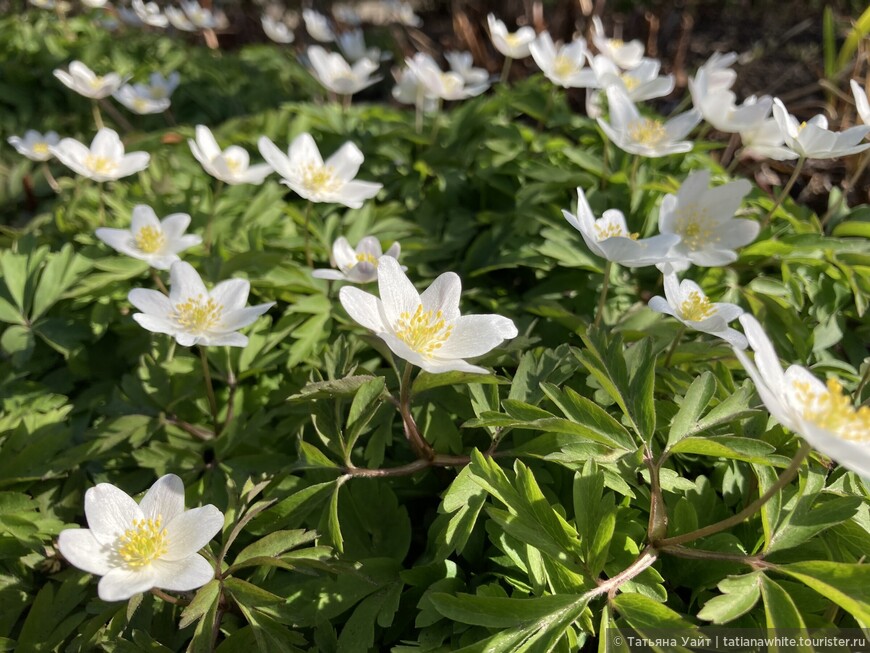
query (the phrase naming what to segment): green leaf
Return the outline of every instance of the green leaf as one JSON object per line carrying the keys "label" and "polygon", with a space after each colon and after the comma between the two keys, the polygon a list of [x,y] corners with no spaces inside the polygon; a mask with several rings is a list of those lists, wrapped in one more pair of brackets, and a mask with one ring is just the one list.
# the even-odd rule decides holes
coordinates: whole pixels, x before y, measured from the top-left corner
{"label": "green leaf", "polygon": [[639,434],[647,443],[651,440],[656,424],[656,417],[654,399],[656,356],[652,351],[652,341],[649,337],[632,346],[631,352],[632,358],[636,363],[629,387],[630,406],[633,419],[638,428]]}
{"label": "green leaf", "polygon": [[31,320],[35,321],[54,305],[64,292],[82,276],[90,267],[88,260],[76,254],[71,244],[67,244],[58,252],[49,256],[48,261],[43,268],[34,296],[31,316]]}
{"label": "green leaf", "polygon": [[[806,634],[804,621],[791,596],[778,584],[762,574],[760,586],[765,609],[765,619],[767,628],[772,631],[799,630],[802,634]],[[768,648],[769,651],[777,652],[781,650],[786,651],[800,651],[808,653],[812,651],[811,647],[799,645],[795,647],[781,648],[773,641]]]}
{"label": "green leaf", "polygon": [[231,577],[224,580],[224,587],[240,605],[248,607],[256,607],[284,603],[285,599],[262,588],[247,581],[235,577]]}
{"label": "green leaf", "polygon": [[543,620],[550,615],[582,601],[582,597],[574,595],[553,595],[523,599],[490,597],[465,594],[451,595],[443,593],[433,593],[429,598],[437,611],[445,617],[455,622],[491,628],[510,628],[526,625],[531,622]]}
{"label": "green leaf", "polygon": [[776,571],[785,574],[802,582],[823,596],[841,607],[863,623],[870,623],[870,565],[823,561],[809,561],[776,566]]}
{"label": "green leaf", "polygon": [[345,434],[346,442],[345,446],[348,451],[352,450],[357,439],[362,433],[380,407],[382,399],[385,394],[385,379],[380,376],[361,385],[354,396],[349,412]]}
{"label": "green leaf", "polygon": [[457,371],[453,371],[438,373],[432,373],[421,371],[414,380],[412,386],[412,394],[416,395],[438,387],[463,385],[472,384],[508,384],[507,380],[492,374],[482,374]]}
{"label": "green leaf", "polygon": [[640,632],[650,629],[672,629],[686,631],[686,635],[694,637],[700,635],[695,625],[667,606],[643,594],[631,593],[624,593],[616,596],[611,602],[614,608],[618,611],[631,627]]}
{"label": "green leaf", "polygon": [[765,548],[767,553],[796,547],[823,531],[853,517],[864,501],[861,497],[848,496],[844,497],[831,496],[828,492],[816,495],[800,497],[795,506],[777,527]]}
{"label": "green leaf", "polygon": [[313,531],[307,531],[303,529],[283,530],[275,531],[246,547],[236,556],[233,566],[255,557],[272,557],[277,556],[289,550],[316,539],[318,534]]}
{"label": "green leaf", "polygon": [[761,594],[761,588],[762,576],[761,572],[755,572],[742,576],[731,576],[719,582],[718,587],[723,594],[707,601],[697,617],[718,624],[725,624],[749,612],[756,604]]}
{"label": "green leaf", "polygon": [[199,589],[190,604],[186,606],[182,612],[178,627],[181,629],[185,628],[199,620],[207,613],[215,608],[217,603],[220,592],[220,581],[213,579]]}
{"label": "green leaf", "polygon": [[671,447],[687,435],[709,403],[716,389],[716,383],[715,378],[711,372],[707,371],[695,379],[680,403],[680,408],[672,420],[667,439],[667,447]]}
{"label": "green leaf", "polygon": [[341,379],[307,383],[299,392],[288,397],[287,401],[307,401],[315,399],[346,397],[353,396],[359,389],[363,385],[377,378],[370,375],[357,375],[345,377]]}
{"label": "green leaf", "polygon": [[550,400],[554,402],[567,418],[583,428],[587,435],[591,433],[596,434],[591,439],[605,443],[613,443],[627,450],[634,450],[636,446],[629,432],[614,418],[597,404],[579,394],[569,387],[564,388],[564,392],[552,384],[542,383],[541,388]]}
{"label": "green leaf", "polygon": [[780,456],[775,458],[770,455],[776,448],[763,441],[735,436],[717,436],[713,437],[688,437],[681,440],[671,447],[670,453],[694,454],[732,459],[763,465],[774,465],[778,462],[780,466],[785,466],[788,462],[779,460]]}

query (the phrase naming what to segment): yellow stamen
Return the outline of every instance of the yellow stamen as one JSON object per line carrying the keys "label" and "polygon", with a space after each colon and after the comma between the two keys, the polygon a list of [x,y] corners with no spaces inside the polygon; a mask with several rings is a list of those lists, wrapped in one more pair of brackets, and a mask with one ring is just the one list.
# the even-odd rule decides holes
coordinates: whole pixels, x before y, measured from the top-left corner
{"label": "yellow stamen", "polygon": [[340,187],[340,181],[336,179],[334,169],[330,166],[323,165],[319,166],[312,164],[307,164],[302,171],[302,185],[311,191],[326,192],[337,191]]}
{"label": "yellow stamen", "polygon": [[150,225],[147,225],[140,229],[135,236],[135,244],[138,249],[145,253],[154,253],[158,251],[164,246],[166,239],[161,229]]}
{"label": "yellow stamen", "polygon": [[37,154],[44,155],[49,153],[49,148],[47,143],[41,142],[33,144],[32,149],[33,153]]}
{"label": "yellow stamen", "polygon": [[721,238],[714,228],[714,222],[710,217],[706,209],[700,209],[693,204],[679,211],[674,231],[681,236],[682,242],[692,251],[702,249],[711,244],[719,242]]}
{"label": "yellow stamen", "polygon": [[167,93],[165,88],[161,86],[153,86],[149,88],[149,94],[151,98],[155,100],[164,99],[168,97],[168,93]]}
{"label": "yellow stamen", "polygon": [[598,221],[594,226],[598,242],[613,237],[626,237],[636,241],[640,235],[637,233],[628,233],[627,230],[620,225],[613,223],[608,223],[605,225]]}
{"label": "yellow stamen", "polygon": [[88,155],[84,162],[86,167],[96,174],[110,174],[114,172],[118,169],[117,163],[113,160],[102,156]]}
{"label": "yellow stamen", "polygon": [[614,38],[609,40],[609,44],[611,48],[618,49],[623,47],[625,42],[621,39],[619,39]]}
{"label": "yellow stamen", "polygon": [[691,321],[699,322],[716,314],[716,309],[710,301],[708,297],[696,291],[692,291],[688,294],[688,298],[680,304],[680,311],[684,319]]}
{"label": "yellow stamen", "polygon": [[182,303],[176,304],[174,318],[178,324],[186,330],[192,332],[205,332],[219,324],[223,310],[223,306],[211,298],[204,300],[201,294]]}
{"label": "yellow stamen", "polygon": [[162,519],[159,515],[156,520],[149,519],[133,520],[133,528],[126,530],[124,534],[119,537],[117,553],[126,562],[129,567],[138,568],[148,565],[167,553],[169,541],[162,525]]}
{"label": "yellow stamen", "polygon": [[148,105],[147,101],[142,98],[136,97],[138,98],[133,99],[133,105],[135,109],[139,111],[143,111],[147,109]]}
{"label": "yellow stamen", "polygon": [[636,142],[647,145],[657,145],[667,138],[667,132],[661,120],[649,119],[641,119],[633,122],[629,127],[628,131],[630,138]]}
{"label": "yellow stamen", "polygon": [[435,312],[429,310],[424,312],[422,304],[417,307],[413,315],[406,311],[401,313],[394,329],[397,337],[416,352],[426,356],[430,356],[440,349],[452,333],[453,325],[447,325],[440,310]]}
{"label": "yellow stamen", "polygon": [[505,42],[511,47],[515,47],[519,45],[520,41],[519,37],[517,33],[506,33],[504,37]]}
{"label": "yellow stamen", "polygon": [[104,82],[104,78],[101,76],[95,76],[95,78],[89,81],[90,88],[96,89],[100,87]]}
{"label": "yellow stamen", "polygon": [[830,431],[842,439],[855,442],[870,442],[870,407],[866,406],[855,408],[849,396],[844,393],[842,386],[837,379],[832,377],[828,379],[826,386],[827,390],[822,392],[814,392],[807,381],[793,381],[792,385],[797,395],[797,403],[803,407],[803,417],[823,429]]}
{"label": "yellow stamen", "polygon": [[627,90],[631,91],[639,85],[640,81],[636,78],[627,74],[621,74],[620,77]]}
{"label": "yellow stamen", "polygon": [[578,66],[576,62],[570,58],[560,53],[555,59],[553,63],[553,70],[556,76],[561,77],[566,77],[574,73]]}
{"label": "yellow stamen", "polygon": [[357,263],[364,262],[371,264],[376,267],[378,266],[378,262],[376,257],[369,253],[357,253],[356,256]]}

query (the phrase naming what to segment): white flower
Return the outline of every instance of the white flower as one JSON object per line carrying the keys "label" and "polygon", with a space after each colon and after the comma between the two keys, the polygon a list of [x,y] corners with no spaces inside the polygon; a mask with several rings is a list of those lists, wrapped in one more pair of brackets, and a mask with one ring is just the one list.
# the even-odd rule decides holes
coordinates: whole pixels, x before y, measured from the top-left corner
{"label": "white flower", "polygon": [[758,159],[789,160],[799,157],[795,152],[784,146],[784,139],[778,124],[774,118],[766,118],[763,120],[739,132],[743,146],[742,155]]}
{"label": "white flower", "polygon": [[460,74],[453,72],[442,72],[440,68],[431,57],[418,55],[412,58],[406,58],[406,64],[420,84],[424,95],[429,98],[445,100],[459,100],[478,95],[488,89],[489,83],[481,83],[469,86]]}
{"label": "white flower", "polygon": [[259,150],[266,161],[282,178],[282,183],[302,197],[313,202],[335,202],[351,208],[360,208],[364,201],[374,196],[382,188],[382,184],[355,180],[356,175],[364,159],[362,152],[351,142],[346,143],[324,162],[317,146],[310,134],[304,133],[296,137],[290,145],[286,156],[267,137],[261,137],[258,142]]}
{"label": "white flower", "polygon": [[191,23],[196,29],[203,30],[219,30],[228,28],[228,21],[226,15],[221,11],[215,11],[203,7],[195,0],[182,0],[181,5],[182,9]]}
{"label": "white flower", "polygon": [[184,233],[192,220],[188,214],[178,213],[167,216],[162,221],[158,219],[153,209],[146,205],[138,205],[133,208],[130,229],[98,228],[95,233],[98,239],[119,252],[147,262],[153,268],[164,270],[169,269],[174,262],[179,260],[178,253],[201,243],[202,239],[199,235]]}
{"label": "white flower", "polygon": [[802,366],[792,364],[784,373],[771,341],[753,316],[745,313],[740,319],[750,346],[755,354],[753,363],[743,351],[735,350],[735,354],[754,382],[759,395],[772,416],[784,426],[805,439],[813,447],[864,478],[870,481],[870,407],[864,406],[856,409],[837,379],[831,377],[824,384]]}
{"label": "white flower", "polygon": [[[338,35],[337,39],[337,43],[340,49],[349,62],[355,62],[365,58],[375,62],[381,61],[385,58],[380,49],[376,47],[367,47],[365,42],[363,30],[359,28],[345,31]],[[386,58],[390,58],[388,54]]]}
{"label": "white flower", "polygon": [[332,5],[332,12],[338,21],[347,25],[356,26],[360,25],[362,21],[360,15],[354,7],[344,3],[336,3]]}
{"label": "white flower", "polygon": [[332,250],[332,264],[339,269],[319,269],[312,272],[313,277],[324,279],[348,281],[354,283],[368,283],[378,278],[378,261],[381,256],[387,256],[398,260],[400,252],[400,244],[396,241],[384,254],[378,239],[372,236],[366,236],[360,240],[355,250],[350,245],[346,238],[340,237],[334,242]]}
{"label": "white flower", "polygon": [[178,72],[173,71],[166,78],[159,72],[152,72],[149,77],[149,84],[137,84],[136,86],[147,91],[151,98],[155,100],[165,99],[169,99],[180,83],[180,76]]}
{"label": "white flower", "polygon": [[108,0],[81,0],[84,5],[90,8],[98,9],[106,6]]}
{"label": "white flower", "polygon": [[734,181],[714,188],[709,188],[710,173],[707,169],[691,173],[682,184],[677,194],[666,194],[662,201],[659,217],[659,231],[664,234],[678,234],[681,239],[670,252],[673,268],[677,271],[685,270],[692,264],[704,267],[712,267],[726,265],[737,259],[735,249],[753,241],[758,234],[760,227],[756,221],[733,218],[743,199],[751,189],[751,184],[745,180]]}
{"label": "white flower", "polygon": [[453,271],[442,274],[422,294],[418,293],[395,259],[384,255],[378,262],[378,282],[380,299],[357,288],[345,286],[339,292],[340,302],[351,317],[361,325],[373,331],[397,356],[431,373],[458,371],[488,373],[485,369],[468,363],[463,359],[483,355],[506,340],[517,336],[518,331],[510,319],[497,315],[482,315],[460,316],[459,303],[461,288],[460,278]]}
{"label": "white flower", "polygon": [[327,89],[339,95],[352,95],[378,82],[382,77],[370,77],[378,68],[378,64],[366,58],[359,59],[352,67],[338,52],[328,52],[318,44],[308,48],[307,55],[311,64],[313,76]]}
{"label": "white flower", "polygon": [[870,147],[870,143],[858,144],[870,130],[870,125],[861,125],[852,127],[842,132],[828,131],[828,122],[824,115],[820,114],[805,122],[799,124],[795,117],[789,114],[779,98],[774,100],[773,115],[785,140],[785,145],[802,157],[819,159],[836,158],[864,151]]}
{"label": "white flower", "polygon": [[861,86],[856,80],[850,80],[850,85],[855,101],[857,112],[862,122],[866,125],[870,125],[870,101],[867,94]]}
{"label": "white flower", "polygon": [[312,9],[304,9],[302,12],[302,17],[305,24],[306,30],[311,37],[318,41],[326,43],[337,40],[326,16]]}
{"label": "white flower", "polygon": [[516,60],[525,58],[530,55],[529,45],[536,39],[535,30],[529,26],[520,27],[515,33],[508,32],[504,22],[496,18],[494,14],[490,13],[487,18],[490,35],[494,46],[502,55]]}
{"label": "white flower", "polygon": [[133,10],[142,23],[154,27],[162,28],[168,25],[168,19],[161,11],[159,5],[155,2],[151,2],[145,3],[144,0],[132,0],[131,6]]}
{"label": "white flower", "polygon": [[488,85],[489,81],[489,73],[486,69],[474,67],[472,53],[465,51],[461,52],[457,51],[447,51],[444,55],[452,71],[460,75],[465,84],[474,86],[481,85]]}
{"label": "white flower", "polygon": [[[403,104],[412,104],[427,112],[435,111],[438,106],[438,98],[427,96],[426,89],[410,68],[406,67],[399,70],[393,69],[393,74],[396,80],[396,84],[391,91],[394,99]],[[414,58],[432,58],[424,53],[417,53]],[[438,66],[433,61],[432,65]]]}
{"label": "white flower", "polygon": [[405,0],[387,0],[386,4],[390,12],[392,20],[403,25],[418,28],[422,26],[423,22],[421,18],[415,13],[413,7]]}
{"label": "white flower", "polygon": [[696,80],[700,76],[704,76],[706,88],[709,93],[713,93],[730,90],[736,80],[736,72],[729,67],[737,61],[737,55],[735,52],[725,53],[714,52],[704,64],[700,67],[696,73]]}
{"label": "white flower", "polygon": [[593,31],[592,40],[599,53],[624,70],[630,70],[641,64],[644,52],[644,45],[638,40],[633,40],[627,43],[620,39],[607,38],[603,25],[599,17],[595,16],[593,20]]}
{"label": "white flower", "polygon": [[49,148],[59,143],[59,137],[57,133],[53,131],[46,132],[44,135],[37,131],[28,129],[25,133],[23,138],[16,136],[10,136],[7,140],[20,154],[34,161],[47,161],[53,156]]}
{"label": "white flower", "polygon": [[665,96],[671,93],[674,87],[674,75],[659,76],[660,63],[657,59],[644,58],[633,69],[623,72],[608,58],[602,55],[596,55],[592,60],[591,67],[596,77],[596,86],[604,88],[615,86],[620,87],[632,101],[638,102]]}
{"label": "white flower", "polygon": [[733,133],[744,131],[755,126],[768,117],[772,104],[772,98],[768,96],[757,98],[753,96],[746,99],[742,105],[736,105],[736,95],[728,89],[721,88],[721,82],[718,84],[710,78],[710,73],[703,65],[697,72],[695,78],[690,78],[688,83],[694,107],[700,112],[706,121],[719,131]]}
{"label": "white flower", "polygon": [[113,129],[103,128],[98,131],[89,148],[81,142],[71,138],[64,138],[57,145],[49,147],[49,151],[62,163],[77,173],[98,182],[112,181],[128,176],[145,169],[150,161],[150,154],[139,151],[125,154],[125,148],[118,135]]}
{"label": "white flower", "polygon": [[199,275],[191,265],[182,261],[175,261],[170,268],[170,291],[168,297],[159,291],[148,289],[132,289],[128,295],[128,301],[142,313],[133,314],[133,319],[148,331],[171,335],[181,346],[247,346],[248,338],[237,330],[249,325],[275,304],[272,302],[246,307],[250,286],[248,280],[232,279],[220,282],[209,293]]}
{"label": "white flower", "polygon": [[76,60],[70,63],[68,72],[61,69],[55,69],[53,73],[64,85],[83,96],[94,99],[101,99],[107,97],[116,91],[122,85],[124,80],[116,73],[110,73],[104,76],[98,76],[82,62]]}
{"label": "white flower", "polygon": [[128,84],[123,86],[112,95],[116,100],[133,112],[142,115],[160,113],[164,111],[170,107],[171,102],[169,98],[155,99],[152,97],[149,89],[140,84],[132,85]]}
{"label": "white flower", "polygon": [[701,114],[696,110],[688,111],[666,121],[642,117],[636,107],[623,90],[615,86],[606,89],[610,114],[610,124],[598,117],[599,125],[611,141],[624,151],[646,157],[660,157],[672,154],[689,152],[693,146],[691,141],[683,140],[701,120]]}
{"label": "white flower", "polygon": [[164,11],[169,23],[176,29],[181,31],[192,32],[197,31],[197,27],[191,22],[183,11],[175,7],[167,6]]}
{"label": "white flower", "polygon": [[295,40],[295,36],[293,32],[286,23],[274,19],[264,14],[261,18],[262,29],[268,38],[275,42],[283,44],[287,44],[291,43]]}
{"label": "white flower", "polygon": [[120,20],[126,25],[134,27],[141,27],[143,24],[136,12],[129,8],[124,6],[118,6],[117,9]]}
{"label": "white flower", "polygon": [[607,210],[600,219],[596,220],[582,189],[577,187],[578,204],[576,216],[565,209],[562,214],[572,226],[579,231],[588,248],[595,254],[609,261],[630,267],[643,267],[668,261],[668,253],[675,244],[679,242],[679,236],[671,234],[662,234],[645,239],[638,239],[638,234],[629,233],[625,218],[621,211],[614,209]]}
{"label": "white flower", "polygon": [[736,348],[745,349],[747,345],[746,336],[731,327],[727,324],[743,314],[743,309],[732,303],[712,303],[700,287],[694,282],[690,280],[679,281],[675,273],[664,274],[664,284],[665,298],[658,296],[653,297],[648,304],[652,310],[672,316],[688,327],[723,339]]}
{"label": "white flower", "polygon": [[58,546],[61,553],[71,564],[89,573],[102,576],[98,586],[99,597],[105,601],[121,601],[156,587],[173,591],[189,591],[204,585],[214,578],[214,566],[198,553],[223,527],[225,517],[213,504],[190,510],[184,509],[184,487],[180,477],[170,474],[158,479],[138,504],[127,494],[111,484],[101,483],[85,492],[84,508],[89,528],[64,530],[59,535]]}
{"label": "white flower", "polygon": [[596,83],[595,72],[585,67],[589,56],[585,39],[578,38],[565,45],[559,44],[558,49],[548,32],[542,32],[530,45],[530,52],[536,64],[551,82],[566,88],[595,87]]}
{"label": "white flower", "polygon": [[200,163],[208,174],[230,185],[249,184],[260,185],[272,171],[270,166],[264,163],[251,166],[248,152],[239,146],[231,146],[222,151],[218,145],[210,129],[202,125],[198,125],[195,132],[196,140],[188,140],[189,147],[194,156]]}

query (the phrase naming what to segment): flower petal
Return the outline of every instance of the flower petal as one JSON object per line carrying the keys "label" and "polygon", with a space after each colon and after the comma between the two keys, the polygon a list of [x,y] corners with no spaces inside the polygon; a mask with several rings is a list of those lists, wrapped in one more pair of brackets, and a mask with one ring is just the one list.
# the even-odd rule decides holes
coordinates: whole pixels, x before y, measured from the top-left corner
{"label": "flower petal", "polygon": [[184,234],[191,222],[191,215],[184,213],[174,213],[163,218],[160,225],[162,230],[168,241],[174,241],[180,238]]}
{"label": "flower petal", "polygon": [[390,329],[395,325],[402,313],[413,314],[417,307],[421,305],[421,298],[416,289],[402,270],[398,262],[391,257],[382,256],[378,261],[379,272],[378,281],[382,309]]}
{"label": "flower petal", "polygon": [[339,292],[339,300],[346,312],[358,323],[366,328],[378,333],[385,332],[389,328],[384,322],[382,305],[381,300],[371,294],[357,288],[343,287]]}
{"label": "flower petal", "polygon": [[447,272],[438,276],[432,283],[420,296],[420,300],[425,310],[440,311],[444,319],[449,323],[460,318],[459,304],[461,292],[461,279],[455,272]]}
{"label": "flower petal", "polygon": [[154,585],[155,574],[152,565],[147,565],[138,569],[114,568],[102,577],[98,585],[98,596],[104,601],[119,601],[126,600],[137,594],[150,590]]}
{"label": "flower petal", "polygon": [[128,301],[135,307],[146,314],[166,319],[172,310],[172,306],[168,297],[156,290],[136,288],[130,291],[128,295]]}
{"label": "flower petal", "polygon": [[155,560],[152,564],[154,575],[154,586],[163,589],[173,591],[189,591],[201,587],[213,579],[215,575],[215,568],[203,557],[197,553],[182,560],[172,561],[164,559]]}
{"label": "flower petal", "polygon": [[183,261],[180,261],[173,264],[170,270],[170,292],[169,299],[172,304],[183,302],[188,299],[196,297],[200,295],[204,297],[208,296],[208,292],[200,276],[190,264]]}
{"label": "flower petal", "polygon": [[107,483],[101,483],[87,490],[85,494],[84,507],[87,522],[92,534],[100,543],[110,545],[131,526],[133,520],[143,519],[143,514],[137,503],[128,495],[117,487]]}
{"label": "flower petal", "polygon": [[323,161],[318,148],[313,138],[309,133],[305,132],[296,137],[291,144],[289,150],[289,159],[292,166],[297,167],[301,166],[312,165],[316,168],[322,167]]}
{"label": "flower petal", "polygon": [[259,317],[268,311],[276,303],[270,302],[262,304],[233,310],[226,313],[221,322],[221,329],[228,331],[235,331],[251,324]]}
{"label": "flower petal", "polygon": [[224,524],[224,514],[211,504],[205,506],[186,511],[177,515],[170,521],[165,526],[168,543],[166,553],[162,558],[166,560],[181,560],[192,555],[204,547],[222,528]]}
{"label": "flower petal", "polygon": [[140,502],[139,506],[146,518],[154,519],[161,518],[164,525],[184,511],[184,484],[178,476],[173,474],[167,474],[158,479],[151,487]]}
{"label": "flower petal", "polygon": [[345,142],[333,155],[329,157],[325,163],[326,167],[332,167],[334,174],[339,178],[345,181],[349,181],[355,178],[361,165],[364,160],[364,156],[360,149],[352,142]]}
{"label": "flower petal", "polygon": [[107,574],[112,568],[111,557],[113,552],[111,547],[105,544],[101,544],[94,536],[90,529],[68,529],[61,532],[58,537],[58,548],[65,559],[74,566],[86,572],[101,575]]}
{"label": "flower petal", "polygon": [[229,279],[221,282],[216,285],[210,293],[210,297],[224,307],[224,311],[231,311],[243,308],[247,302],[250,289],[250,281],[243,279]]}
{"label": "flower petal", "polygon": [[518,333],[513,321],[503,316],[492,314],[472,315],[459,317],[453,324],[453,329],[448,339],[436,353],[434,357],[439,360],[482,356],[501,344],[504,340],[514,338]]}

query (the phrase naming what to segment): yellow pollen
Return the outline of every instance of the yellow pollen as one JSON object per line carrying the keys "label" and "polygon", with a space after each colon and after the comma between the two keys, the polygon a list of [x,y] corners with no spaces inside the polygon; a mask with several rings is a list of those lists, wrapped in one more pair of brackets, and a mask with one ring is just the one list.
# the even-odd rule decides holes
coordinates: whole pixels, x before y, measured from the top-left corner
{"label": "yellow pollen", "polygon": [[632,123],[628,128],[629,136],[636,142],[647,145],[657,145],[667,138],[667,134],[666,130],[661,120],[645,119],[641,119]]}
{"label": "yellow pollen", "polygon": [[699,322],[716,314],[716,309],[710,301],[708,297],[696,291],[693,291],[688,294],[688,298],[680,306],[680,311],[684,319],[692,321]]}
{"label": "yellow pollen", "polygon": [[798,132],[800,132],[807,127],[807,123],[806,121],[802,121],[798,128]]}
{"label": "yellow pollen", "polygon": [[152,99],[157,100],[161,99],[165,99],[168,95],[165,88],[161,86],[153,86],[149,88],[149,94]]}
{"label": "yellow pollen", "polygon": [[695,251],[717,242],[721,239],[716,233],[715,229],[711,226],[713,223],[706,210],[700,210],[694,205],[690,205],[679,212],[679,217],[675,226],[675,232],[681,236],[682,242],[691,250]]}
{"label": "yellow pollen", "polygon": [[378,262],[376,257],[369,253],[356,253],[356,259],[358,263],[365,262],[371,264],[376,267],[378,266]]}
{"label": "yellow pollen", "polygon": [[149,107],[147,101],[142,98],[135,98],[133,101],[134,108],[140,111],[143,111]]}
{"label": "yellow pollen", "polygon": [[519,45],[520,41],[517,33],[505,33],[504,39],[507,44],[512,47]]}
{"label": "yellow pollen", "polygon": [[91,88],[96,89],[100,87],[103,83],[105,79],[101,76],[95,76],[94,80],[90,80],[89,84]]}
{"label": "yellow pollen", "polygon": [[598,242],[613,237],[626,237],[636,241],[640,235],[637,233],[628,233],[621,225],[610,223],[604,225],[599,222],[594,225],[594,226]]}
{"label": "yellow pollen", "polygon": [[223,310],[223,306],[211,298],[204,300],[202,295],[198,295],[174,306],[174,318],[181,327],[190,332],[204,332],[214,327],[219,323]]}
{"label": "yellow pollen", "polygon": [[803,417],[823,429],[830,431],[841,439],[856,442],[870,442],[870,406],[855,408],[849,396],[845,394],[838,380],[832,377],[827,380],[827,392],[816,393],[812,391],[808,382],[802,381],[793,381],[792,385],[797,395],[797,401],[803,408]]}
{"label": "yellow pollen", "polygon": [[105,157],[93,155],[88,155],[84,162],[86,167],[96,174],[110,174],[116,171],[118,167],[117,163],[114,161]]}
{"label": "yellow pollen", "polygon": [[625,42],[621,39],[615,39],[615,38],[609,40],[609,45],[613,48],[618,49],[623,47]]}
{"label": "yellow pollen", "polygon": [[335,176],[334,169],[330,166],[323,165],[319,166],[308,164],[302,169],[302,185],[308,189],[313,191],[326,192],[337,191],[340,187],[340,183]]}
{"label": "yellow pollen", "polygon": [[232,174],[236,174],[240,172],[241,166],[241,162],[237,159],[228,157],[224,159],[228,169]]}
{"label": "yellow pollen", "polygon": [[561,77],[565,77],[571,75],[578,68],[577,63],[570,58],[560,53],[555,59],[553,63],[553,70],[556,76]]}
{"label": "yellow pollen", "polygon": [[619,76],[628,91],[632,90],[637,87],[641,82],[636,78],[627,74],[623,74]]}
{"label": "yellow pollen", "polygon": [[440,349],[452,333],[453,325],[447,325],[440,310],[435,312],[429,310],[424,312],[422,304],[417,307],[413,315],[406,311],[402,312],[394,328],[397,337],[413,350],[425,356],[431,356]]}
{"label": "yellow pollen", "polygon": [[154,253],[160,250],[164,245],[166,241],[165,236],[159,227],[148,225],[139,230],[135,236],[135,243],[137,248],[144,253]]}
{"label": "yellow pollen", "polygon": [[49,153],[49,148],[47,144],[43,142],[33,144],[32,149],[33,153],[37,154],[44,155]]}
{"label": "yellow pollen", "polygon": [[133,528],[127,530],[119,537],[117,553],[126,562],[129,567],[138,568],[148,565],[167,553],[169,541],[162,525],[162,519],[159,515],[156,520],[150,519],[133,520]]}

